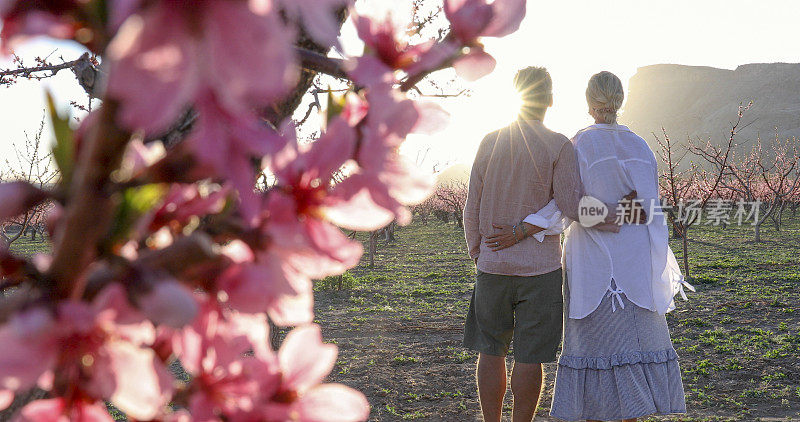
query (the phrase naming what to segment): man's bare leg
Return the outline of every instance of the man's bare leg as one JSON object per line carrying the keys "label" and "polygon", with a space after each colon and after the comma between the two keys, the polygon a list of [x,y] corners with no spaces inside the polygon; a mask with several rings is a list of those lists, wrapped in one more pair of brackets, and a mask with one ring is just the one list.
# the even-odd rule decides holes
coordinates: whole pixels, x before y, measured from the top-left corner
{"label": "man's bare leg", "polygon": [[507,375],[506,370],[505,357],[500,356],[496,356],[480,353],[477,365],[477,380],[480,404],[485,422],[500,422],[501,420],[503,399],[506,391],[506,381]]}
{"label": "man's bare leg", "polygon": [[542,364],[534,364],[515,362],[512,372],[511,383],[511,387],[513,395],[513,422],[530,422],[533,418],[540,399],[543,381]]}

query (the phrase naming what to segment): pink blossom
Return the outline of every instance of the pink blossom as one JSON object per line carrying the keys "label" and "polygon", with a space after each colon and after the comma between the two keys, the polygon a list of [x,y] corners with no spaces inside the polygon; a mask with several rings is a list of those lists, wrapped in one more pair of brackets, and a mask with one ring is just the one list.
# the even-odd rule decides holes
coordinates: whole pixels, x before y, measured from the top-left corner
{"label": "pink blossom", "polygon": [[46,387],[54,383],[67,383],[87,395],[97,399],[108,399],[131,416],[140,419],[152,419],[168,401],[172,388],[170,374],[151,349],[140,347],[154,342],[154,329],[130,305],[121,286],[111,285],[103,290],[91,304],[69,301],[59,303],[55,316],[41,308],[35,308],[21,314],[0,329],[0,340],[4,346],[4,353],[0,355],[0,387],[15,391],[24,390],[37,382]]}
{"label": "pink blossom", "polygon": [[354,127],[367,115],[369,108],[369,104],[358,95],[352,92],[348,92],[345,98],[345,106],[342,112],[342,118],[346,121],[349,126]]}
{"label": "pink blossom", "polygon": [[267,131],[265,126],[254,116],[246,112],[231,113],[222,106],[217,97],[210,95],[204,95],[197,104],[199,115],[196,131],[188,141],[195,155],[201,163],[211,166],[216,173],[225,177],[238,190],[242,213],[247,221],[254,219],[259,211],[259,199],[254,190],[256,175],[253,163],[255,159],[280,150],[286,142],[283,138]]}
{"label": "pink blossom", "polygon": [[469,51],[467,55],[455,59],[453,65],[458,75],[470,81],[479,79],[494,70],[496,62],[492,56],[485,52],[478,39],[483,36],[496,37],[502,37],[514,32],[518,29],[526,13],[526,0],[496,0],[492,1],[484,0],[445,0],[444,11],[451,23],[451,30],[457,42],[446,42],[438,45],[431,53],[441,56],[445,56],[457,45],[469,46]]}
{"label": "pink blossom", "polygon": [[293,136],[293,127],[284,127],[284,136],[290,140],[286,147],[269,161],[271,171],[278,180],[279,187],[268,194],[262,211],[267,218],[259,225],[260,234],[271,241],[265,246],[246,246],[239,244],[232,249],[234,262],[242,262],[229,268],[220,277],[219,288],[225,292],[224,299],[233,307],[244,312],[266,312],[280,325],[290,325],[309,322],[312,317],[311,278],[320,278],[333,274],[338,274],[356,265],[362,253],[360,244],[349,239],[335,226],[326,221],[329,215],[336,217],[335,223],[345,227],[363,224],[336,212],[339,206],[351,207],[351,199],[342,198],[332,193],[332,178],[352,156],[355,146],[355,130],[347,124],[347,120],[355,120],[352,115],[334,119],[320,138],[310,145],[300,145]]}
{"label": "pink blossom", "polygon": [[259,253],[261,262],[236,265],[230,267],[220,276],[218,283],[220,288],[224,293],[225,302],[234,309],[244,312],[251,313],[267,312],[275,323],[282,326],[289,326],[311,322],[313,318],[312,285],[309,278],[293,268],[289,264],[281,262],[281,257],[269,252]]}
{"label": "pink blossom", "polygon": [[4,410],[5,409],[9,406],[10,406],[14,399],[14,395],[13,392],[6,390],[0,390],[0,411]]}
{"label": "pink blossom", "polygon": [[0,389],[6,389],[12,391],[23,391],[34,386],[37,382],[54,364],[56,359],[55,340],[51,337],[55,336],[55,323],[47,312],[42,309],[33,309],[27,312],[16,315],[10,322],[0,327],[0,344],[3,344],[3,352],[0,356]]}
{"label": "pink blossom", "polygon": [[373,219],[359,220],[366,213],[348,214],[332,208],[327,214],[330,218],[353,216],[345,222],[374,224],[373,229],[389,223],[394,217],[403,224],[409,222],[410,214],[404,205],[410,205],[423,201],[430,193],[432,182],[430,178],[412,170],[411,166],[400,156],[397,150],[407,135],[413,131],[428,129],[425,124],[421,124],[420,113],[415,103],[393,92],[388,84],[373,86],[367,95],[370,110],[361,129],[362,139],[355,157],[359,168],[334,188],[333,193],[340,201],[338,205],[352,211],[360,206],[374,211],[376,207],[384,211],[373,212]]}
{"label": "pink blossom", "polygon": [[[4,49],[8,49],[28,37],[37,36],[46,36],[58,39],[75,39],[97,53],[103,47],[97,44],[100,37],[95,36],[87,37],[85,35],[104,28],[87,28],[82,20],[87,12],[85,1],[73,0],[34,1],[28,0],[3,0],[0,4],[0,13],[3,17],[3,28],[0,37]],[[142,0],[109,0],[106,7],[110,16],[109,23],[109,30],[116,30],[125,19],[136,11]],[[83,37],[76,36],[83,30]]]}
{"label": "pink blossom", "polygon": [[302,22],[304,28],[314,40],[322,46],[327,47],[338,45],[337,39],[339,32],[339,23],[336,17],[337,10],[351,4],[353,0],[278,0],[290,18],[298,22]]}
{"label": "pink blossom", "polygon": [[[192,374],[196,389],[189,401],[189,410],[194,420],[216,420],[220,414],[232,420],[242,420],[243,415],[253,411],[261,388],[267,388],[274,383],[277,376],[275,365],[271,365],[266,361],[268,349],[254,345],[248,336],[241,334],[235,323],[235,315],[232,321],[228,320],[209,300],[203,307],[200,316],[193,325],[186,327],[175,339],[174,349],[186,370]],[[255,335],[254,338],[266,339],[267,328],[266,321],[262,318],[260,328],[253,325],[256,320],[250,319],[247,326],[252,331],[262,331],[262,336]],[[254,357],[243,357],[244,353],[251,350],[258,351]]]}
{"label": "pink blossom", "polygon": [[185,107],[196,101],[210,89],[225,108],[232,111],[246,111],[252,106],[267,104],[285,94],[297,76],[292,47],[294,33],[281,23],[276,11],[266,2],[260,7],[255,2],[216,0],[209,0],[187,8],[182,2],[164,1],[156,2],[138,16],[130,18],[122,27],[109,48],[109,56],[112,62],[108,93],[122,102],[120,120],[131,129],[142,128],[150,134],[165,129]]}
{"label": "pink blossom", "polygon": [[492,56],[487,53],[480,47],[472,47],[469,53],[457,59],[454,63],[454,68],[458,76],[470,81],[475,81],[487,75],[493,71],[496,65],[496,61]]}
{"label": "pink blossom", "polygon": [[299,145],[295,139],[271,160],[270,168],[277,178],[280,185],[285,187],[284,192],[274,192],[269,195],[266,205],[270,218],[266,233],[279,245],[277,254],[283,254],[311,277],[319,277],[343,271],[355,265],[362,254],[360,246],[350,241],[335,227],[323,221],[327,212],[340,204],[341,199],[331,193],[333,178],[343,165],[351,159],[355,150],[356,132],[340,117],[329,124],[326,132],[309,147]]}
{"label": "pink blossom", "polygon": [[138,228],[141,237],[148,233],[157,231],[161,228],[167,226],[173,226],[184,227],[193,217],[203,215],[216,214],[222,211],[225,205],[230,189],[224,188],[215,189],[208,187],[209,192],[203,194],[197,184],[173,184],[169,189],[162,202],[139,221]]}
{"label": "pink blossom", "polygon": [[431,102],[417,102],[415,105],[418,111],[419,115],[418,121],[412,130],[413,133],[424,134],[429,135],[437,133],[446,128],[450,120],[450,114],[438,104]]}
{"label": "pink blossom", "polygon": [[403,35],[403,29],[394,23],[391,15],[385,16],[382,21],[364,15],[354,15],[353,17],[359,36],[364,42],[367,48],[367,52],[376,56],[387,66],[392,69],[406,69],[417,63],[420,59],[434,44],[436,40],[432,40],[411,46],[407,40],[402,40]]}
{"label": "pink blossom", "polygon": [[527,0],[496,0],[491,3],[493,13],[493,17],[490,23],[483,31],[481,35],[489,37],[503,37],[515,32],[519,29],[522,21],[526,15],[526,10]]}
{"label": "pink blossom", "polygon": [[165,279],[160,279],[151,290],[138,300],[139,307],[145,315],[155,324],[160,325],[165,325],[174,328],[180,328],[192,322],[198,313],[198,306],[193,294],[189,289],[175,280]]}
{"label": "pink blossom", "polygon": [[69,403],[63,398],[50,399],[34,401],[25,406],[15,420],[17,422],[112,422],[113,420],[106,410],[102,403],[92,403],[80,401]]}
{"label": "pink blossom", "polygon": [[471,46],[479,36],[502,37],[514,32],[518,29],[526,13],[526,0],[495,0],[491,2],[484,0],[444,0],[444,11],[451,23],[451,29],[454,35],[463,43]]}
{"label": "pink blossom", "polygon": [[43,191],[26,182],[12,182],[0,184],[0,222],[23,213],[33,206],[46,199],[49,195]]}
{"label": "pink blossom", "polygon": [[4,50],[7,50],[17,42],[31,36],[37,36],[42,35],[60,39],[70,39],[74,36],[77,25],[71,14],[75,12],[78,6],[76,0],[62,0],[47,2],[35,2],[24,0],[4,0],[0,5],[0,13],[3,19],[2,31],[0,35]]}
{"label": "pink blossom", "polygon": [[350,65],[352,69],[349,73],[350,78],[357,83],[366,86],[389,86],[397,81],[393,69],[381,61],[379,57],[372,55],[366,55],[350,61]]}
{"label": "pink blossom", "polygon": [[337,349],[335,345],[322,343],[321,332],[318,325],[309,325],[292,330],[287,336],[278,353],[278,360],[281,376],[279,385],[261,411],[271,419],[289,419],[299,421],[323,421],[330,420],[332,415],[336,415],[336,421],[359,421],[366,420],[369,414],[369,404],[360,392],[339,384],[320,384],[336,363]]}

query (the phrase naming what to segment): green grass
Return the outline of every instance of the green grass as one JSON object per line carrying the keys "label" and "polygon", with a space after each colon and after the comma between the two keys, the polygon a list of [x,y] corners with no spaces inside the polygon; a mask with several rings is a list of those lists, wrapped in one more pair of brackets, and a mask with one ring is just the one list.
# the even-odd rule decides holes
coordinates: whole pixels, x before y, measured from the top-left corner
{"label": "green grass", "polygon": [[[354,281],[340,292],[326,282],[317,284],[317,311],[327,338],[335,338],[343,353],[352,356],[349,375],[333,378],[365,391],[373,406],[372,420],[399,420],[419,412],[451,420],[473,420],[480,414],[474,384],[474,353],[461,349],[460,338],[474,280],[474,265],[466,254],[462,231],[453,225],[433,221],[426,225],[414,223],[397,231],[397,243],[386,245],[380,241],[374,268],[368,268],[366,254],[360,265],[347,273]],[[667,316],[682,368],[689,414],[681,417],[646,419],[683,421],[748,420],[771,417],[788,420],[800,418],[800,298],[800,217],[788,220],[779,233],[769,226],[762,226],[762,243],[753,243],[752,227],[694,227],[689,234],[689,257],[691,280],[699,292],[688,292],[689,302],[678,300],[677,309]],[[547,366],[548,382],[537,419],[547,420],[554,367]],[[671,245],[682,265],[681,241],[672,239]],[[447,394],[455,384],[463,395],[457,400]],[[366,235],[359,233],[357,239],[367,245]],[[370,338],[371,347],[364,349],[364,337]],[[353,324],[343,324],[341,320],[355,317]],[[392,393],[378,394],[379,388],[388,388]],[[419,400],[406,400],[413,393]],[[376,373],[382,369],[392,376]]]}
{"label": "green grass", "polygon": [[[474,282],[474,265],[466,254],[462,231],[454,225],[431,220],[427,226],[417,223],[398,229],[396,244],[379,243],[374,268],[368,268],[366,256],[357,267],[340,277],[330,277],[315,283],[315,313],[327,340],[340,346],[340,358],[329,380],[344,383],[365,392],[372,406],[371,420],[475,420],[479,412],[474,382],[475,354],[460,347],[461,334]],[[776,420],[800,420],[800,235],[800,217],[789,219],[779,233],[766,224],[762,229],[762,243],[753,243],[752,227],[695,227],[690,231],[689,256],[692,283],[698,288],[687,303],[678,299],[677,309],[667,316],[676,349],[679,353],[689,412],[687,416],[646,420],[704,421],[755,420],[769,418]],[[49,243],[21,239],[11,246],[16,253],[30,255],[49,250]],[[554,365],[546,365],[547,383],[537,420],[548,420]],[[679,239],[671,242],[680,263],[683,255]],[[367,245],[367,235],[359,232],[356,239]]]}
{"label": "green grass", "polygon": [[11,245],[10,250],[16,254],[26,256],[30,256],[39,253],[46,253],[50,251],[51,245],[48,239],[40,241],[38,237],[36,241],[31,241],[29,237],[23,236],[18,239]]}

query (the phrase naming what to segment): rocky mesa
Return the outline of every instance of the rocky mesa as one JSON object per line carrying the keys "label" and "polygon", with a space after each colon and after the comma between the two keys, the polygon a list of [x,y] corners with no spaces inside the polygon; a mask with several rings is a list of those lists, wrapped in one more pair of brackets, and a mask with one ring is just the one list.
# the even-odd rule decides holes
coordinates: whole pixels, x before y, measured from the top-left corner
{"label": "rocky mesa", "polygon": [[772,63],[768,64],[745,64],[733,70],[708,67],[667,64],[652,65],[640,68],[629,82],[628,97],[619,121],[627,125],[645,139],[655,150],[657,146],[652,133],[660,134],[663,125],[672,139],[683,143],[688,138],[710,139],[717,144],[725,142],[730,134],[731,122],[735,121],[739,105],[754,102],[742,120],[743,127],[739,130],[736,139],[740,149],[747,148],[748,141],[760,136],[763,140],[774,138],[776,131],[781,138],[800,137],[800,64]]}

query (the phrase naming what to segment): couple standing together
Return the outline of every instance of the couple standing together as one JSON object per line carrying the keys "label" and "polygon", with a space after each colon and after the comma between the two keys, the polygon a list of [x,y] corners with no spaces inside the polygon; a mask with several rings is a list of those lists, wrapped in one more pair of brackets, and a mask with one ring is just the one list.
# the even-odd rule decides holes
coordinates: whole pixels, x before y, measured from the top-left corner
{"label": "couple standing together", "polygon": [[[551,77],[544,68],[529,67],[518,72],[514,82],[524,102],[518,121],[484,137],[473,165],[464,215],[465,234],[470,256],[475,260],[478,274],[466,322],[463,345],[479,353],[476,378],[484,421],[500,421],[507,377],[505,357],[513,340],[514,362],[511,378],[514,422],[532,421],[543,385],[542,363],[554,361],[563,336],[550,415],[565,420],[629,420],[653,414],[685,413],[685,401],[677,355],[671,342],[664,314],[675,307],[673,298],[685,284],[668,242],[668,231],[659,207],[657,164],[653,153],[643,139],[615,121],[624,97],[621,81],[608,71],[592,76],[585,92],[590,112],[596,123],[579,132],[572,140],[545,128],[542,121],[553,101]],[[611,211],[586,223],[586,203],[594,203]],[[563,259],[560,235],[566,228]]]}

